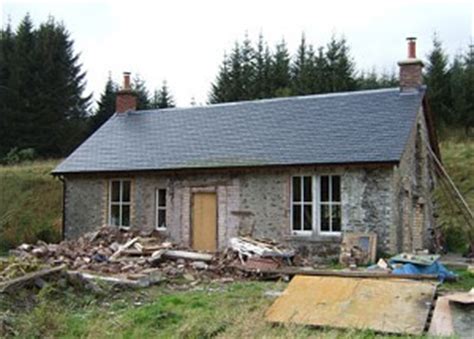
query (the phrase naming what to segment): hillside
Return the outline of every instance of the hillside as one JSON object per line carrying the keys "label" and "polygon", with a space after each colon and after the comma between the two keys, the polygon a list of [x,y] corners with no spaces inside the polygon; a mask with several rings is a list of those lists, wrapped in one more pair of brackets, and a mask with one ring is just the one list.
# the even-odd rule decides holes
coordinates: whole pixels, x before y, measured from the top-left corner
{"label": "hillside", "polygon": [[34,242],[39,239],[47,241],[57,241],[60,235],[61,225],[62,185],[60,181],[52,177],[49,173],[59,161],[39,161],[13,166],[0,166],[0,252],[24,242]]}

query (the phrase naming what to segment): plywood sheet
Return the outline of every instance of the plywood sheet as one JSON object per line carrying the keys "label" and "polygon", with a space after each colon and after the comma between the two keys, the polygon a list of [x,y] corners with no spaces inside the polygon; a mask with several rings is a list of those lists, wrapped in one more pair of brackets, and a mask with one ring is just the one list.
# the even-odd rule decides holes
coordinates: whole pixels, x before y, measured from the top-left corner
{"label": "plywood sheet", "polygon": [[275,322],[288,322],[300,324],[346,328],[369,329],[382,332],[393,333],[422,334],[436,289],[436,283],[405,280],[384,280],[357,278],[325,277],[295,276],[283,293],[268,310],[266,316],[268,321]]}

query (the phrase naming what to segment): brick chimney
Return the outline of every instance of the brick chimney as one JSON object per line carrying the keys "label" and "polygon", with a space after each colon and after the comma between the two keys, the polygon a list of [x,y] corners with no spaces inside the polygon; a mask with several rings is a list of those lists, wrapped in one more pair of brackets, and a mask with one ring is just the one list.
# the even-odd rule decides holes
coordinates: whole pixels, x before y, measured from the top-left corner
{"label": "brick chimney", "polygon": [[123,75],[124,76],[123,81],[123,85],[121,89],[117,92],[116,101],[116,113],[125,113],[129,111],[135,111],[137,107],[137,100],[136,93],[132,90],[130,82],[130,72],[124,72]]}
{"label": "brick chimney", "polygon": [[399,68],[399,72],[400,90],[403,91],[415,90],[419,88],[422,84],[422,69],[424,65],[422,61],[416,57],[416,37],[407,37],[408,45],[408,58],[404,60],[398,62]]}

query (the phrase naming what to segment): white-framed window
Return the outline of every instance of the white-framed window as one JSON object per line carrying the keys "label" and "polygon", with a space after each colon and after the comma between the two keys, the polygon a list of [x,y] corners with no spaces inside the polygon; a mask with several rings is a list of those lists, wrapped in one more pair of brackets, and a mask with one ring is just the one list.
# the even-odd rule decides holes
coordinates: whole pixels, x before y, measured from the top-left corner
{"label": "white-framed window", "polygon": [[155,190],[156,213],[156,215],[155,226],[157,230],[166,230],[167,226],[166,225],[166,189],[159,188]]}
{"label": "white-framed window", "polygon": [[291,180],[291,229],[293,234],[298,235],[310,235],[315,231],[323,235],[340,234],[341,230],[341,177],[338,175],[323,175],[321,176],[293,176]]}
{"label": "white-framed window", "polygon": [[321,234],[339,234],[341,231],[341,178],[337,175],[326,175],[320,177],[320,197],[319,201],[320,227],[319,229]]}
{"label": "white-framed window", "polygon": [[313,227],[313,178],[310,176],[294,176],[292,179],[292,188],[291,193],[292,197],[291,204],[292,202],[291,210],[292,232],[298,234],[311,234]]}
{"label": "white-framed window", "polygon": [[131,195],[131,181],[123,179],[114,179],[110,180],[109,187],[109,225],[121,227],[126,228],[130,227],[130,217]]}

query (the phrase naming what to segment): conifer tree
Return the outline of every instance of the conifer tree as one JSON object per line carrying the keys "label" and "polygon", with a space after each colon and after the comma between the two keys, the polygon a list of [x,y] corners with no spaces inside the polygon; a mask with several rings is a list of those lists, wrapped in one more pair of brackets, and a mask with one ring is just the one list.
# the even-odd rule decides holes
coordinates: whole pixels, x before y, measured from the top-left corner
{"label": "conifer tree", "polygon": [[293,94],[298,95],[310,94],[314,92],[314,88],[313,84],[315,80],[314,63],[314,52],[312,46],[307,46],[305,36],[306,35],[302,34],[301,41],[299,46],[294,60],[291,66],[291,74],[292,90]]}
{"label": "conifer tree", "polygon": [[447,57],[442,47],[442,43],[436,35],[433,38],[433,45],[432,49],[428,55],[428,62],[426,66],[425,83],[428,89],[427,96],[430,103],[431,110],[434,114],[437,125],[453,124],[453,119],[449,108],[451,103],[450,102],[449,83],[450,85],[449,77]]}
{"label": "conifer tree", "polygon": [[145,81],[137,74],[133,79],[132,84],[132,88],[135,92],[137,96],[137,110],[144,110],[152,108],[151,105],[150,99],[150,95],[148,89],[147,89]]}
{"label": "conifer tree", "polygon": [[282,41],[276,45],[271,66],[272,96],[278,97],[291,96],[291,87],[290,64],[290,58],[286,43],[283,38]]}
{"label": "conifer tree", "polygon": [[151,104],[152,108],[171,108],[175,107],[173,96],[171,94],[168,88],[166,80],[163,80],[162,86],[159,90],[155,90],[152,102]]}
{"label": "conifer tree", "polygon": [[328,64],[325,52],[323,47],[319,47],[317,55],[314,58],[314,74],[315,72],[313,87],[313,93],[325,93],[330,91],[329,79],[328,72]]}
{"label": "conifer tree", "polygon": [[339,41],[333,36],[327,46],[326,55],[327,66],[328,84],[327,92],[349,91],[356,89],[356,84],[354,72],[354,64],[349,54],[349,48],[345,39],[341,38]]}
{"label": "conifer tree", "polygon": [[241,59],[241,97],[244,101],[245,100],[255,99],[255,93],[253,93],[255,78],[255,52],[252,46],[252,44],[247,34],[246,34],[240,51]]}
{"label": "conifer tree", "polygon": [[230,93],[229,94],[230,88],[230,64],[229,66],[230,61],[227,55],[224,54],[223,62],[220,66],[216,79],[211,85],[211,90],[209,96],[209,103],[212,104],[229,101]]}
{"label": "conifer tree", "polygon": [[116,112],[116,98],[118,90],[118,86],[112,79],[110,73],[104,89],[97,104],[98,105],[95,114],[91,117],[90,122],[90,133],[93,133],[95,131]]}
{"label": "conifer tree", "polygon": [[257,47],[255,53],[255,76],[253,84],[252,97],[255,99],[260,99],[269,97],[271,93],[270,86],[270,77],[271,57],[269,49],[265,42],[262,34],[260,34],[258,40]]}
{"label": "conifer tree", "polygon": [[466,136],[470,134],[469,133],[474,127],[474,45],[470,45],[465,57],[464,75],[463,78],[465,100],[465,109],[461,111],[459,122],[464,128]]}

